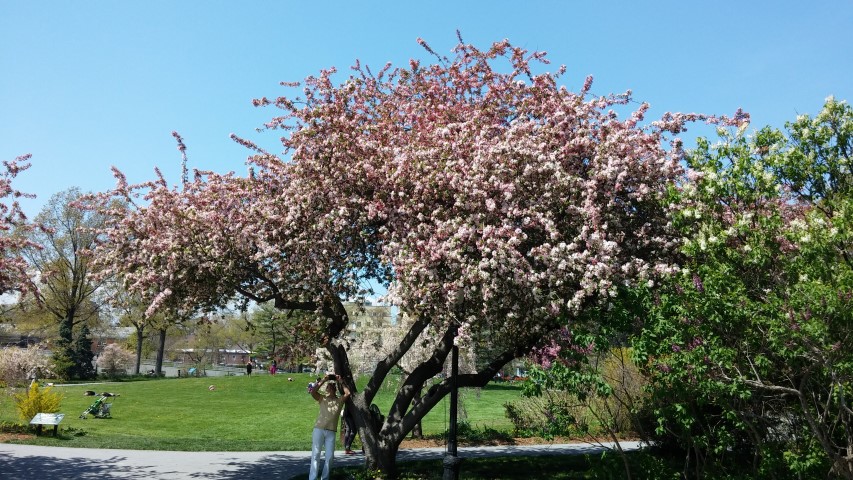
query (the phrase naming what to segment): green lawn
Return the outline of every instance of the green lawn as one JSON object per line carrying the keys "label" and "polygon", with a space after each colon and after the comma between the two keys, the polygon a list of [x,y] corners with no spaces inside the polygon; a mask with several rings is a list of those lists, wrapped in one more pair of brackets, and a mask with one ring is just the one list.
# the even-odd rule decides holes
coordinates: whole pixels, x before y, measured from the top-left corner
{"label": "green lawn", "polygon": [[[61,411],[66,414],[57,439],[48,434],[23,441],[32,444],[90,448],[146,449],[192,451],[261,451],[310,450],[310,434],[316,413],[316,404],[306,392],[306,384],[314,378],[306,373],[274,376],[245,376],[169,379],[55,387],[65,395]],[[614,456],[514,457],[465,460],[461,478],[476,480],[503,478],[606,479],[623,477],[622,462]],[[475,427],[511,431],[511,425],[504,415],[503,403],[520,397],[520,386],[505,384],[491,384],[482,390],[466,390],[461,393],[462,408],[469,424]],[[659,459],[646,454],[630,454],[634,479],[678,478],[678,469]],[[77,418],[97,398],[83,395],[86,390],[105,391],[120,394],[113,400],[112,419]],[[442,478],[441,460],[401,463],[401,480],[429,480]],[[425,419],[424,430],[427,435],[441,434],[446,428],[446,403],[441,403]],[[0,396],[0,423],[20,422],[9,394]],[[335,468],[332,479],[365,478],[360,468]],[[376,401],[385,410],[392,400],[393,391],[389,388],[381,392]]]}
{"label": "green lawn", "polygon": [[[306,392],[306,385],[313,377],[307,374],[288,374],[275,376],[243,376],[171,379],[91,385],[81,385],[54,387],[65,395],[60,412],[67,414],[61,425],[59,439],[43,436],[27,443],[95,448],[153,449],[197,451],[270,451],[310,449],[310,434],[317,410],[316,404]],[[503,403],[519,397],[519,387],[502,384],[493,384],[479,391],[467,390],[460,394],[469,424],[476,427],[487,427],[509,431],[511,427],[503,412]],[[111,419],[77,418],[97,397],[83,396],[86,390],[114,392],[121,395],[113,400]],[[446,430],[446,402],[437,406],[424,420],[425,434],[440,434]],[[0,397],[0,421],[10,423],[20,422],[9,394]],[[381,391],[375,402],[385,411],[392,400],[391,388]]]}

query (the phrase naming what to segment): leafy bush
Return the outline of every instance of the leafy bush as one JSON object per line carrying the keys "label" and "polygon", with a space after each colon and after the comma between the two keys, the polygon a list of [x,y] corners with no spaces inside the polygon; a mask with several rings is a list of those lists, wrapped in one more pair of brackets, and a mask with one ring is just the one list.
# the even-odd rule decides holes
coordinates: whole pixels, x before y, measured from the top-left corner
{"label": "leafy bush", "polygon": [[517,434],[548,437],[580,434],[617,436],[625,433],[636,432],[640,428],[635,415],[642,410],[647,397],[644,391],[649,382],[631,359],[631,350],[623,347],[617,347],[590,352],[569,351],[560,353],[561,361],[556,361],[547,367],[535,366],[530,369],[530,380],[525,386],[525,393],[527,397],[504,405],[507,417],[512,421]]}
{"label": "leafy bush", "polygon": [[749,136],[721,130],[719,142],[702,139],[686,159],[693,179],[685,185],[676,204],[684,205],[674,217],[673,226],[682,232],[682,272],[665,281],[644,300],[642,333],[631,340],[652,382],[653,416],[658,434],[684,450],[698,478],[710,466],[750,462],[758,475],[815,478],[829,474],[853,480],[853,412],[849,409],[853,379],[853,349],[849,348],[853,311],[853,129],[853,107],[830,97],[817,117],[801,116],[782,131],[766,127]]}
{"label": "leafy bush", "polygon": [[23,392],[14,394],[16,404],[20,419],[27,424],[37,413],[54,413],[60,410],[63,397],[61,394],[53,392],[52,386],[42,389],[37,382],[33,382],[27,390]]}
{"label": "leafy bush", "polygon": [[547,396],[524,398],[504,404],[506,417],[513,423],[515,435],[525,437],[539,436],[546,438],[571,435],[579,430],[588,430],[588,424],[585,420],[583,413],[584,407],[578,403],[574,397],[564,392],[549,392]]}

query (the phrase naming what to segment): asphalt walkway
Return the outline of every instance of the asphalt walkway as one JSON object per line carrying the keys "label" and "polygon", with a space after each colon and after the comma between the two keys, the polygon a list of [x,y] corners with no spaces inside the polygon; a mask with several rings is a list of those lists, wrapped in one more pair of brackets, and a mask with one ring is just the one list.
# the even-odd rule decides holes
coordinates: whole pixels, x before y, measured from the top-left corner
{"label": "asphalt walkway", "polygon": [[[136,450],[91,449],[5,444],[0,444],[0,479],[19,480],[58,479],[158,479],[169,480],[214,479],[221,480],[286,479],[308,472],[310,452],[303,451],[287,452],[191,452]],[[460,448],[458,454],[462,458],[494,456],[598,454],[613,445],[578,444],[562,444]],[[398,461],[443,458],[444,447],[399,450]],[[346,456],[336,451],[334,466],[360,465],[363,461],[363,455]],[[625,451],[641,448],[640,442],[622,442],[621,446]]]}

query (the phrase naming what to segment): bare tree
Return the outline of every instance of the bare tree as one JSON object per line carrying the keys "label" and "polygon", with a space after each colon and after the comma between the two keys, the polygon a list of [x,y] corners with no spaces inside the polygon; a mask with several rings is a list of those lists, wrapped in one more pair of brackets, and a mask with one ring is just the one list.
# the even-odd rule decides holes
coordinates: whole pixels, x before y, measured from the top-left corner
{"label": "bare tree", "polygon": [[97,237],[95,229],[104,226],[104,218],[101,214],[80,207],[82,194],[76,187],[53,195],[42,211],[37,215],[36,220],[43,228],[29,230],[25,233],[33,243],[41,246],[24,249],[23,254],[37,275],[39,292],[42,302],[38,307],[48,313],[59,325],[60,348],[70,349],[74,342],[73,328],[80,323],[96,323],[101,313],[101,305],[96,296],[106,279],[97,277],[93,274],[88,253],[95,245]]}

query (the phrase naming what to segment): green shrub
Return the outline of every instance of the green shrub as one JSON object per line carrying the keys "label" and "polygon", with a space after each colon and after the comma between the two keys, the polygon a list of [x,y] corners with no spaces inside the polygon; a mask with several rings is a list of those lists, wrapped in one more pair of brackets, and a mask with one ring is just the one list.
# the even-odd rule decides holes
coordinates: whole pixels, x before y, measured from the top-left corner
{"label": "green shrub", "polygon": [[20,418],[24,423],[28,423],[37,413],[54,413],[59,411],[63,397],[61,394],[53,392],[52,386],[42,389],[37,382],[33,382],[27,390],[23,392],[14,394],[14,397]]}
{"label": "green shrub", "polygon": [[631,350],[623,347],[614,347],[586,355],[578,355],[573,362],[556,362],[548,368],[533,366],[530,371],[530,379],[526,385],[526,397],[504,404],[506,417],[513,423],[516,434],[522,436],[541,436],[545,438],[578,435],[609,436],[631,434],[638,430],[636,412],[641,411],[647,396],[643,391],[649,382],[631,359]]}
{"label": "green shrub", "polygon": [[567,436],[590,429],[584,413],[585,407],[577,402],[572,395],[562,392],[548,392],[547,397],[534,397],[524,398],[504,404],[505,414],[513,424],[515,435],[523,437],[535,437],[552,438],[556,436]]}

